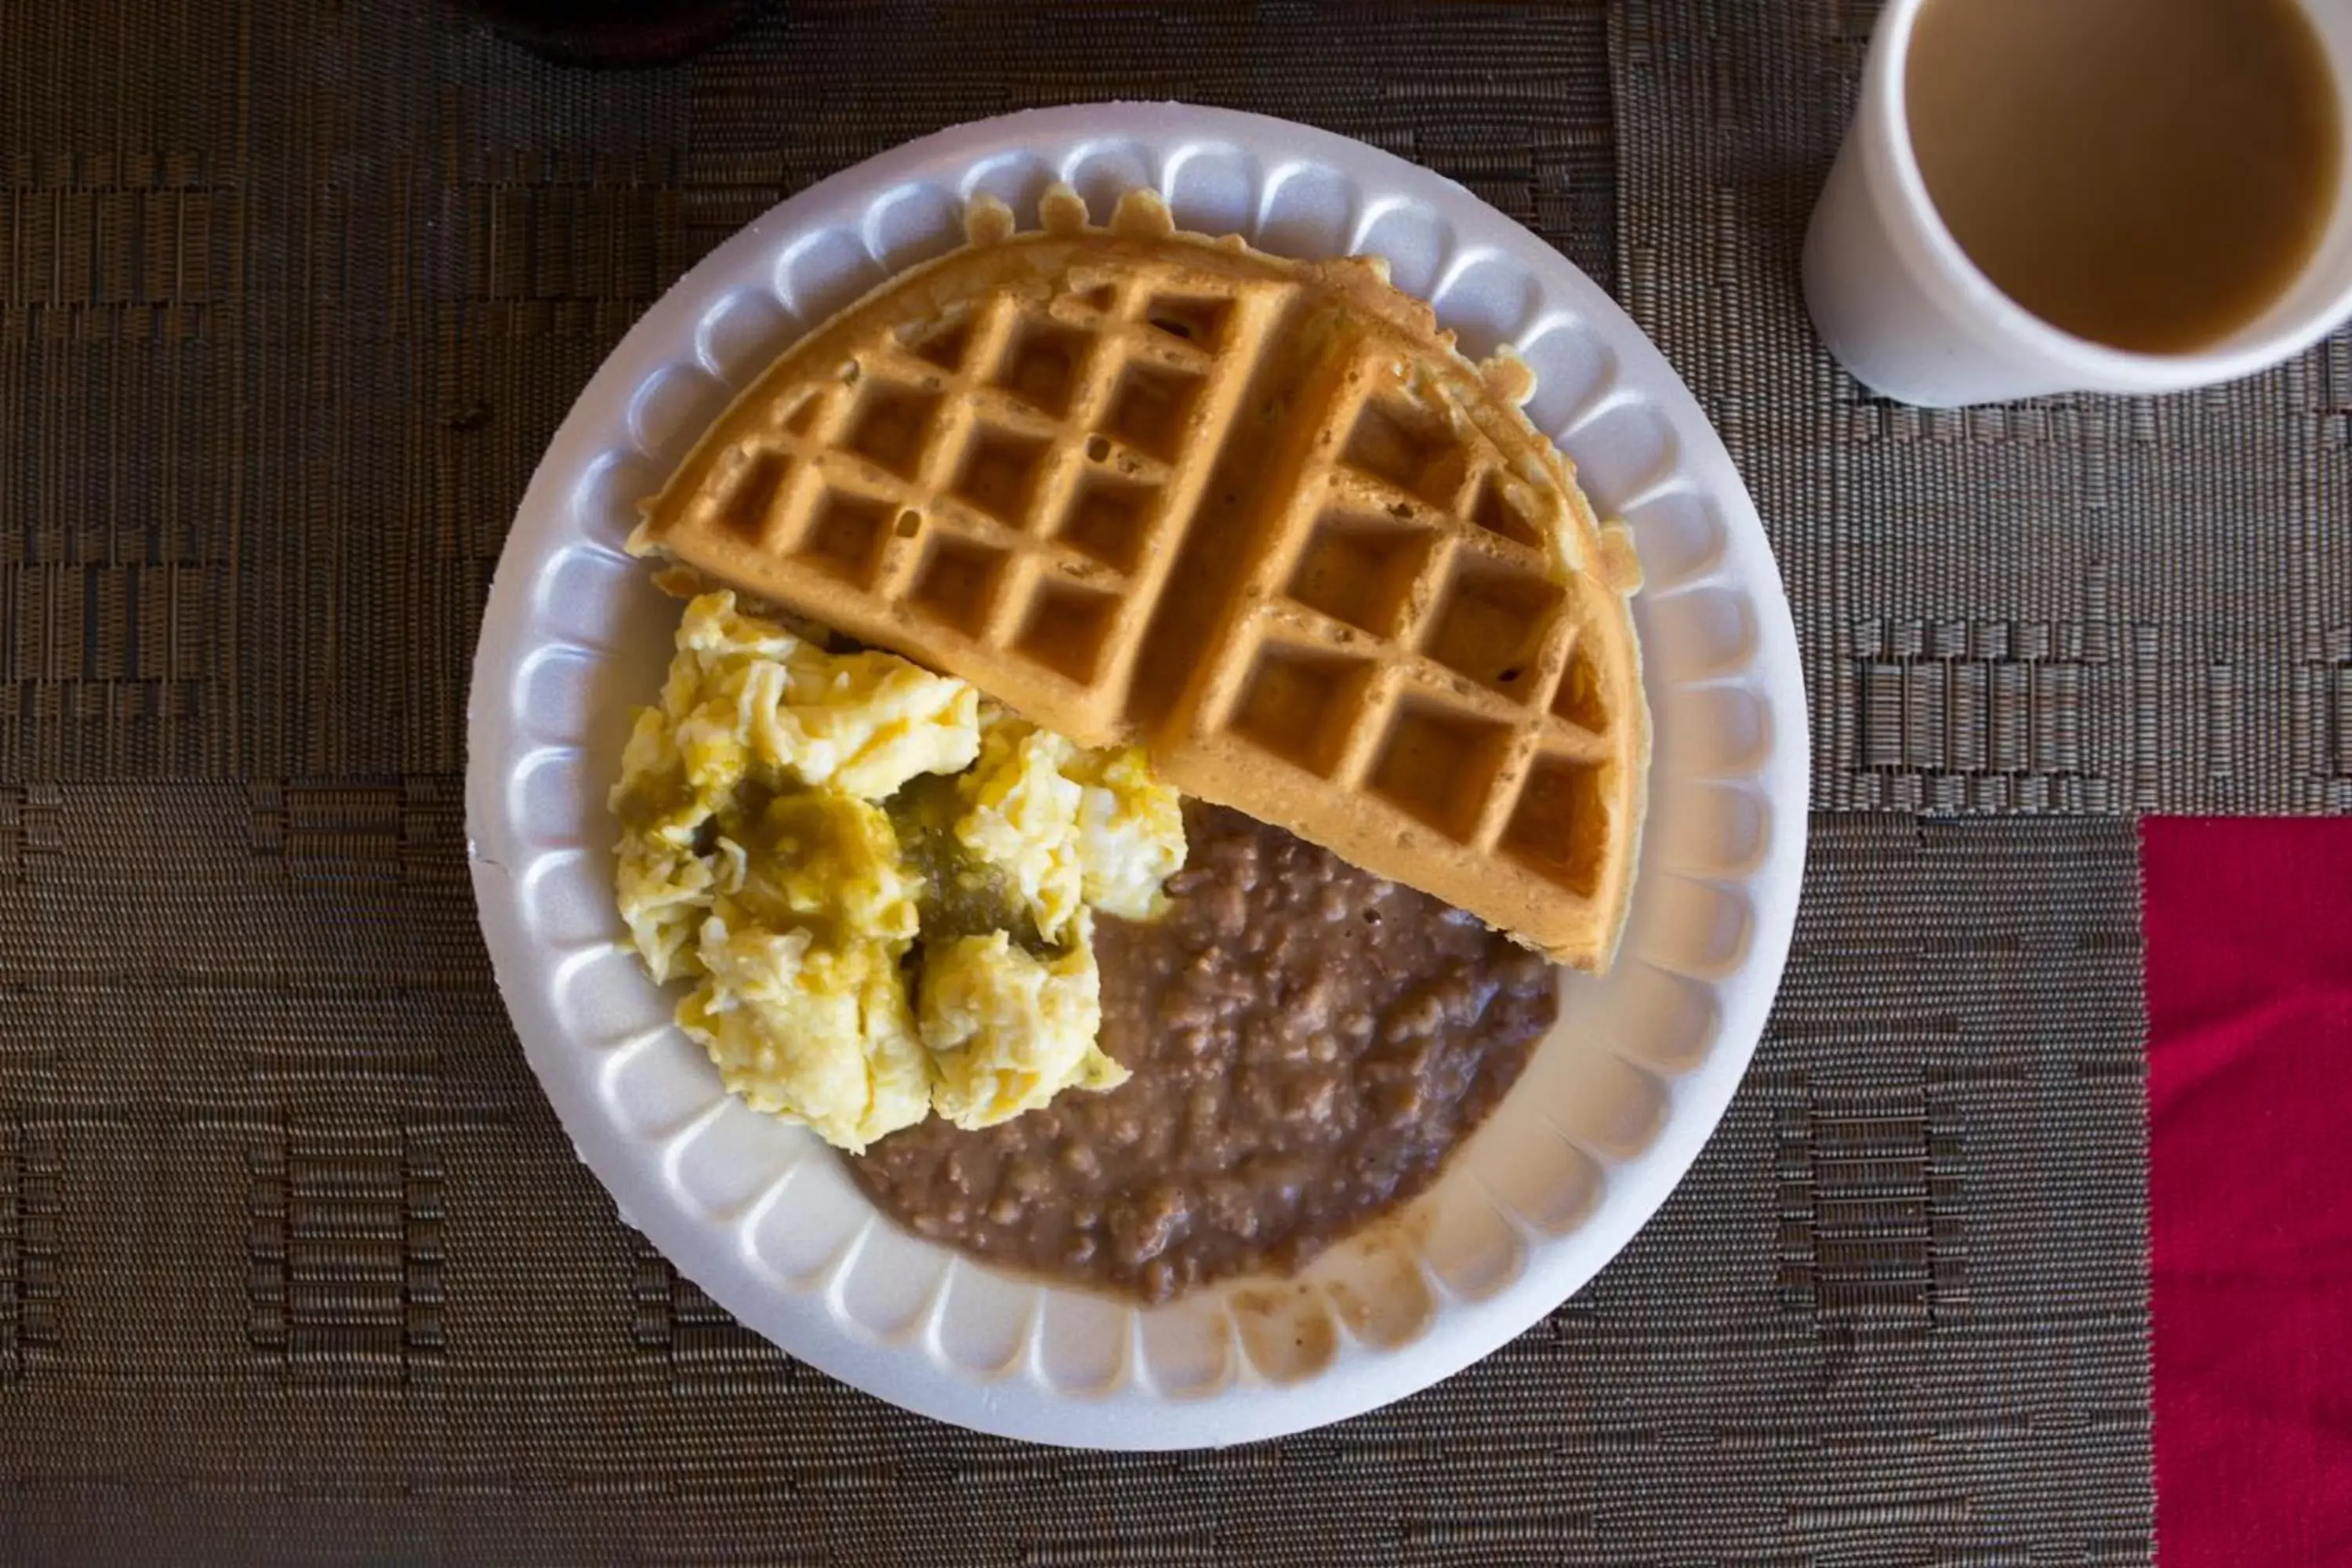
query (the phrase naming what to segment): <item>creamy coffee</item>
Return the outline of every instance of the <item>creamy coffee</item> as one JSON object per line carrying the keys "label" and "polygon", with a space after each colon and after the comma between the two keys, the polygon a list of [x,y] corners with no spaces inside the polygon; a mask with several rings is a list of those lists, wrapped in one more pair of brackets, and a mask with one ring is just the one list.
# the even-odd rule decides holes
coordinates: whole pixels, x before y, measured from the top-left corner
{"label": "creamy coffee", "polygon": [[1918,16],[1904,77],[1911,142],[1937,212],[1971,259],[2007,296],[2065,332],[2146,353],[2191,352],[2217,343],[2260,316],[2308,263],[2332,216],[2343,153],[2340,92],[2315,26],[2293,0],[1929,0]]}

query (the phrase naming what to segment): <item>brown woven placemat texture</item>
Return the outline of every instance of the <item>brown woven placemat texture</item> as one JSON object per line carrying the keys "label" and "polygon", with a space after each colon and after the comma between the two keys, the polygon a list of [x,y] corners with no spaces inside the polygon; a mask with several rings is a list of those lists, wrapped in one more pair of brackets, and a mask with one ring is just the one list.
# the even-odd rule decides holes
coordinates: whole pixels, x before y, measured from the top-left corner
{"label": "brown woven placemat texture", "polygon": [[[1819,358],[1794,300],[1792,246],[1833,138],[1867,5],[1328,4],[800,3],[682,68],[594,75],[540,64],[431,3],[99,0],[83,6],[0,5],[0,1553],[11,1561],[1297,1564],[2140,1563],[2150,1550],[2137,846],[2120,816],[1924,821],[1904,809],[1818,816],[1803,917],[1780,1005],[1745,1090],[1688,1183],[1601,1280],[1495,1358],[1388,1411],[1283,1442],[1179,1456],[1089,1456],[984,1439],[904,1415],[796,1364],[731,1322],[617,1219],[530,1079],[490,982],[464,869],[461,710],[481,603],[516,500],[549,434],[608,347],[680,269],[783,195],[915,133],[1033,102],[1168,96],[1276,112],[1360,137],[1459,178],[1618,289],[1708,401],[1758,492],[1790,582],[1816,698],[1817,789],[1830,806],[1990,805],[2120,811],[2147,802],[2326,805],[2345,772],[2342,643],[2293,644],[2278,627],[2352,624],[2317,543],[2343,500],[2321,458],[2350,418],[2341,349],[2242,391],[2152,408],[2061,405],[1945,425],[1860,399]],[[2190,678],[2216,637],[2239,658],[2223,710]],[[2304,693],[2274,731],[2252,732],[2272,688]],[[2210,714],[2248,716],[2215,748]]]}

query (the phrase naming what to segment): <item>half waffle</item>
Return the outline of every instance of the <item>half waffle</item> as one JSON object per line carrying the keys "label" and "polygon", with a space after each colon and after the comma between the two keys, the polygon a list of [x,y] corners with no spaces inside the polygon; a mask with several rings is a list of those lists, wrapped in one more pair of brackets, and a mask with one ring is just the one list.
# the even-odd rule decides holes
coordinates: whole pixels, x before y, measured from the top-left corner
{"label": "half waffle", "polygon": [[1600,526],[1564,459],[1519,411],[1532,380],[1515,358],[1472,365],[1374,258],[1302,264],[1176,230],[1156,195],[1129,192],[1108,228],[1091,226],[1077,195],[1059,186],[1041,203],[1042,231],[1019,233],[1002,203],[973,204],[970,246],[897,277],[799,341],[736,401],[647,507],[632,550],[673,559],[756,596],[957,676],[1084,745],[1141,742],[1175,787],[1282,826],[1381,875],[1443,898],[1573,967],[1608,965],[1629,903],[1645,784],[1649,731],[1627,599],[1640,574],[1623,530]]}

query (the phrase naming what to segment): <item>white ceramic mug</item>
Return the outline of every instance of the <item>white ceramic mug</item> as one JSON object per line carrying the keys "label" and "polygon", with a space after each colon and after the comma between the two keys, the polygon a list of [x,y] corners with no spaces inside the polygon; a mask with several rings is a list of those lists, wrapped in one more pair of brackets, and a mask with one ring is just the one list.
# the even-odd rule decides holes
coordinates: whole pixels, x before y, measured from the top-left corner
{"label": "white ceramic mug", "polygon": [[[2132,353],[2077,337],[2036,316],[2001,292],[1965,254],[1930,200],[1911,142],[1906,96],[1906,61],[1923,0],[1887,0],[1869,48],[1858,108],[1811,221],[1803,255],[1803,288],[1815,325],[1833,354],[1859,381],[1891,397],[1927,406],[1954,406],[2067,391],[2158,394],[2232,380],[2269,366],[2310,346],[2352,312],[2352,143],[2339,163],[2339,186],[2328,228],[2300,276],[2258,317],[2212,347],[2179,354]],[[2303,0],[2328,56],[2343,110],[2338,121],[2352,142],[2352,0]]]}

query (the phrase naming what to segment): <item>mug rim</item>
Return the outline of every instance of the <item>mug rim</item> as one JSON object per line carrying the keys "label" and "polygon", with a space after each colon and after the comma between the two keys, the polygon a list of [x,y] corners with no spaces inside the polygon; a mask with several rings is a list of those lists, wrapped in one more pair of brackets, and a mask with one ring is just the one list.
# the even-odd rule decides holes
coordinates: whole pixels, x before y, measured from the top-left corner
{"label": "mug rim", "polygon": [[[1895,198],[1913,216],[1927,266],[1958,286],[1970,308],[1990,314],[1993,331],[2071,376],[2090,379],[2101,387],[2176,390],[2236,379],[2279,363],[2321,341],[2352,315],[2352,268],[2336,289],[2301,314],[2251,342],[2232,346],[2168,353],[2122,349],[2067,331],[2020,304],[1977,265],[1949,229],[1927,186],[1913,146],[1907,105],[1907,64],[1918,13],[1929,0],[1887,0],[1865,61],[1861,117],[1884,116],[1884,160],[1865,158],[1865,167],[1875,179],[1892,179]],[[2339,165],[2333,224],[2352,199],[2352,80],[2331,47],[2326,57],[2339,107],[2339,134],[2347,142]],[[2291,289],[2307,278],[2315,255],[2286,286]],[[2311,0],[2293,0],[2308,15]],[[1865,149],[1879,138],[1864,137]]]}

